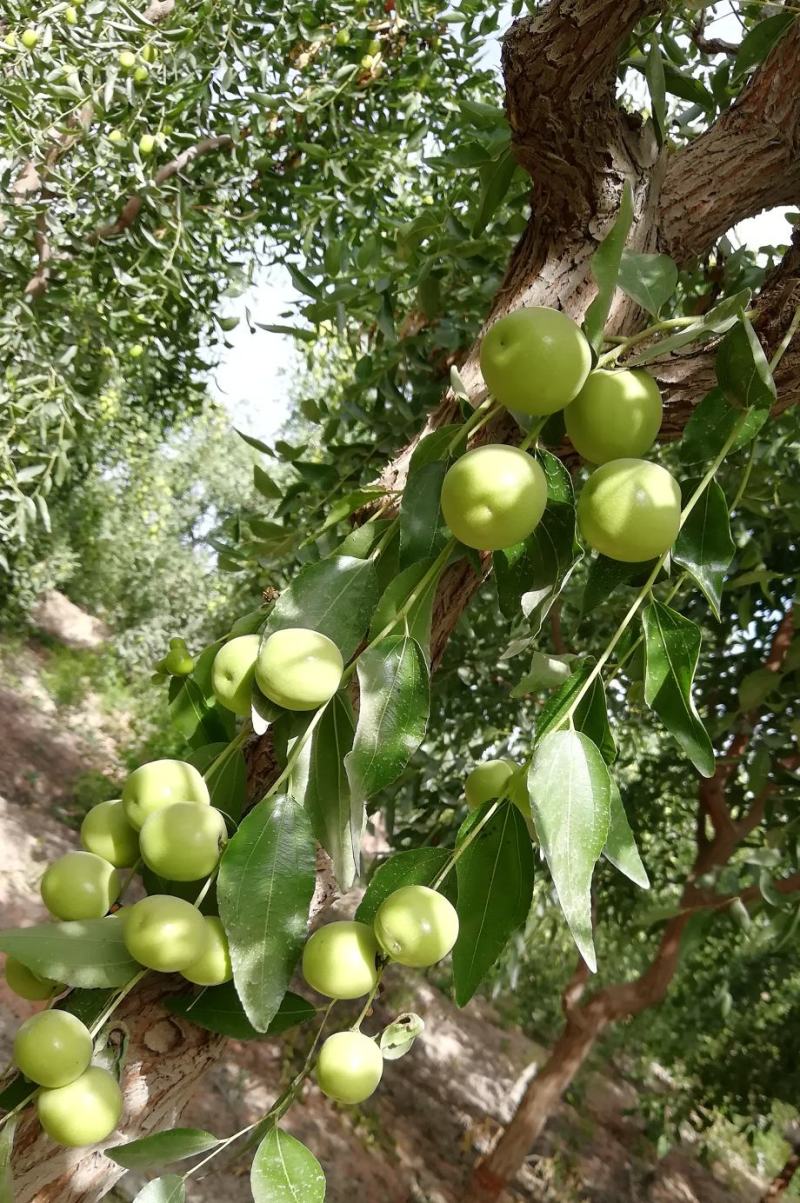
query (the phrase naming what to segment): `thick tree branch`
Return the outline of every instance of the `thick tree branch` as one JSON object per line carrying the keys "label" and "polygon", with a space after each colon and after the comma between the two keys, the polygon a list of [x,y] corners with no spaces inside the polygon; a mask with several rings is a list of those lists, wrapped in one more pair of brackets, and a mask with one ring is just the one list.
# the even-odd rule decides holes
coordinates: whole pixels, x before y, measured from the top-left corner
{"label": "thick tree branch", "polygon": [[800,21],[795,21],[745,88],[735,103],[706,131],[668,161],[660,205],[660,239],[664,249],[680,262],[706,252],[734,223],[768,208],[800,201]]}

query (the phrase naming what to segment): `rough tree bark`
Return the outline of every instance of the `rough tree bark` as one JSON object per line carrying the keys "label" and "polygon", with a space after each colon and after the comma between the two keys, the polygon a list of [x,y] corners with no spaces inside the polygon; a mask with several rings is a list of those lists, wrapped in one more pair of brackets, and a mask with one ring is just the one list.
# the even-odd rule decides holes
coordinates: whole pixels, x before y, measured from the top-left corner
{"label": "rough tree bark", "polygon": [[[515,1114],[489,1155],[475,1167],[463,1203],[492,1203],[502,1197],[509,1183],[514,1180],[531,1148],[602,1033],[613,1023],[634,1016],[663,1000],[679,964],[682,938],[693,914],[710,907],[721,907],[731,900],[729,896],[718,895],[699,884],[710,871],[724,866],[744,839],[761,823],[772,786],[763,788],[740,819],[734,818],[725,794],[759,721],[757,712],[745,715],[740,732],[733,736],[713,777],[699,781],[695,860],[682,890],[679,913],[667,922],[656,952],[648,968],[633,981],[610,985],[594,992],[585,1003],[581,1001],[588,975],[580,965],[564,996],[565,1027],[541,1070],[531,1082]],[[764,667],[778,672],[794,633],[793,614],[790,610],[777,626]],[[800,879],[795,875],[780,884],[786,892],[800,890]],[[746,902],[757,898],[758,889],[747,890],[737,896]],[[707,835],[707,820],[714,836]]]}
{"label": "rough tree bark", "polygon": [[[532,176],[532,217],[513,255],[487,321],[522,305],[554,305],[581,321],[594,294],[589,260],[615,215],[625,180],[633,186],[635,218],[630,244],[635,250],[666,250],[682,263],[709,250],[720,229],[774,201],[777,193],[765,188],[764,175],[794,161],[800,116],[787,97],[797,93],[798,55],[796,33],[781,42],[746,90],[739,104],[704,136],[708,149],[736,167],[725,175],[724,203],[714,207],[715,180],[699,193],[691,188],[703,139],[670,157],[658,151],[650,127],[614,105],[617,49],[641,17],[658,9],[655,0],[553,0],[538,16],[517,21],[505,39],[504,56],[508,116],[517,157]],[[126,1134],[149,1131],[156,1111],[159,1124],[175,1123],[204,1070],[223,1054],[224,1041],[178,1026],[148,987],[133,994],[121,1014],[132,1022],[126,1077]],[[22,1128],[15,1160],[22,1185],[17,1203],[95,1203],[123,1172],[100,1155],[56,1151],[29,1120]],[[653,365],[665,398],[665,437],[676,438],[713,378],[713,355],[706,349]],[[776,346],[800,298],[800,246],[797,242],[759,302],[758,330],[767,345]],[[432,652],[436,663],[457,620],[480,582],[480,575],[462,564],[445,573],[435,607]],[[565,1064],[576,1072],[607,1019],[600,1006],[586,1005],[577,1028],[569,1016],[562,1049]],[[800,351],[791,350],[784,358],[778,380],[782,406],[800,401]],[[475,404],[484,396],[476,341],[460,371]],[[620,296],[610,317],[613,330],[625,333],[642,320],[633,303]],[[384,480],[393,487],[403,486],[412,447],[406,447],[385,470]],[[254,780],[265,781],[270,749],[262,743],[253,752]],[[449,394],[428,422],[427,430],[452,419],[455,399]],[[501,420],[482,434],[497,441],[518,438],[518,431]],[[554,1071],[547,1079],[551,1107],[566,1084]],[[797,200],[795,171],[780,186],[780,199]],[[152,1056],[152,1034],[170,1031],[172,1042]],[[151,6],[153,20],[172,0]],[[664,963],[673,955],[665,932]],[[322,892],[331,887],[323,870]]]}
{"label": "rough tree bark", "polygon": [[795,1149],[789,1156],[781,1169],[771,1182],[767,1190],[758,1203],[773,1203],[782,1198],[791,1185],[794,1178],[800,1167],[800,1150]]}

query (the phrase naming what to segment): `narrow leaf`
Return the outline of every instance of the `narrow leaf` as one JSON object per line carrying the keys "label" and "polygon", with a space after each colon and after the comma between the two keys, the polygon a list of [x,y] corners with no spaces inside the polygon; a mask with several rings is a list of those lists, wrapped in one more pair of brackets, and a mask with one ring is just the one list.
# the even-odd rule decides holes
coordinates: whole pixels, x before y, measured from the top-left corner
{"label": "narrow leaf", "polygon": [[141,968],[130,956],[124,944],[122,921],[114,916],[101,919],[48,923],[0,932],[0,950],[14,957],[41,976],[72,986],[101,988],[125,985]]}
{"label": "narrow leaf", "polygon": [[732,71],[732,82],[750,71],[764,60],[796,18],[796,9],[768,16],[749,30],[739,45]]}
{"label": "narrow leaf", "polygon": [[610,778],[610,819],[607,839],[602,855],[635,884],[644,889],[649,889],[650,883],[625,812],[618,786],[614,780]]}
{"label": "narrow leaf", "polygon": [[729,329],[739,320],[741,313],[749,304],[751,293],[749,289],[745,289],[734,295],[725,299],[699,318],[696,322],[672,335],[659,340],[625,360],[625,367],[629,368],[642,365],[665,354],[670,353],[699,339],[722,333]]}
{"label": "narrow leaf", "polygon": [[769,409],[776,399],[776,388],[767,359],[757,335],[749,319],[743,313],[740,320],[726,335],[716,355],[715,368],[718,383],[729,402],[737,408]]}
{"label": "narrow leaf", "polygon": [[345,660],[349,660],[363,638],[378,597],[378,581],[372,560],[359,560],[352,556],[333,556],[301,568],[289,587],[278,598],[267,622],[262,639],[267,639],[274,632],[289,627],[308,627],[325,635],[335,643]]}
{"label": "narrow leaf", "polygon": [[[526,823],[516,805],[508,802],[502,804],[461,855],[457,863],[459,934],[453,952],[453,969],[456,1001],[460,1007],[467,1003],[504,949],[512,933],[525,923],[531,905],[534,876],[533,850]],[[459,842],[464,841],[486,812],[489,803],[465,820],[459,833]]]}
{"label": "narrow leaf", "polygon": [[658,601],[652,601],[643,611],[643,625],[645,637],[645,698],[700,773],[706,777],[712,776],[715,769],[714,754],[710,739],[697,713],[692,697],[692,685],[699,655],[701,636],[697,625]]}
{"label": "narrow leaf", "polygon": [[528,787],[534,822],[562,909],[576,944],[588,967],[596,972],[596,959],[592,935],[591,884],[594,868],[607,842],[610,820],[611,786],[607,768],[598,749],[586,735],[575,731],[552,731],[538,744],[528,774]]}
{"label": "narrow leaf", "polygon": [[217,889],[220,916],[229,941],[236,987],[250,1022],[258,1031],[265,1031],[279,1009],[303,945],[308,911],[314,887],[315,861],[312,830],[305,810],[293,798],[283,796],[261,802],[245,817],[235,836],[229,841],[221,861]]}
{"label": "narrow leaf", "polygon": [[603,240],[591,258],[591,270],[598,287],[597,295],[588,308],[584,323],[585,335],[596,353],[602,345],[604,330],[617,284],[623,250],[633,220],[633,201],[630,183],[625,181],[618,214]]}
{"label": "narrow leaf", "polygon": [[[728,506],[722,487],[713,479],[702,495],[682,527],[672,553],[674,561],[687,570],[705,595],[718,621],[720,620],[720,606],[723,584],[735,551],[730,529]],[[698,483],[686,482],[683,490],[690,497]]]}
{"label": "narrow leaf", "polygon": [[649,572],[653,562],[629,563],[614,560],[599,554],[591,562],[585,583],[581,606],[582,619],[607,600],[621,585],[629,583],[635,577]]}
{"label": "narrow leaf", "polygon": [[262,1032],[253,1027],[248,1019],[233,982],[205,989],[200,994],[169,996],[163,1002],[171,1013],[181,1016],[203,1028],[239,1040],[263,1039],[280,1033],[314,1018],[317,1010],[303,998],[289,991],[283,998],[277,1011],[266,1030]]}
{"label": "narrow leaf", "polygon": [[113,1146],[104,1150],[106,1156],[126,1169],[145,1170],[191,1157],[215,1147],[221,1143],[220,1139],[205,1131],[191,1128],[176,1128],[159,1132],[121,1145]]}
{"label": "narrow leaf", "polygon": [[433,607],[440,575],[433,576],[402,620],[396,618],[409,597],[432,567],[434,559],[425,559],[405,569],[392,579],[382,595],[374,613],[369,631],[369,639],[374,639],[397,620],[397,629],[391,634],[400,634],[406,631],[419,643],[428,658],[431,632]]}
{"label": "narrow leaf", "polygon": [[478,207],[471,231],[473,238],[477,238],[484,230],[502,203],[509,189],[517,167],[516,159],[510,146],[495,160],[480,168],[480,178],[481,186]]}
{"label": "narrow leaf", "polygon": [[645,75],[650,95],[653,122],[659,147],[663,145],[667,131],[666,83],[665,78],[664,65],[659,41],[654,38],[650,44],[645,67]]}
{"label": "narrow leaf", "polygon": [[246,766],[243,753],[238,749],[228,755],[221,765],[206,776],[208,769],[226,748],[228,744],[216,743],[196,749],[187,758],[206,778],[212,805],[237,822],[246,801]]}
{"label": "narrow leaf", "polygon": [[400,507],[400,569],[405,568],[420,560],[430,558],[436,554],[442,541],[440,521],[440,499],[442,484],[447,466],[445,460],[437,460],[416,467],[413,459]]}
{"label": "narrow leaf", "polygon": [[648,254],[636,253],[625,249],[622,255],[618,283],[620,288],[647,312],[657,317],[664,304],[674,293],[678,280],[678,268],[669,256],[662,254]]}
{"label": "narrow leaf", "polygon": [[[423,847],[393,854],[373,874],[355,916],[358,921],[371,925],[378,909],[384,900],[399,888],[409,885],[431,885],[451,855],[449,848]],[[451,902],[455,902],[455,890],[456,880],[454,874],[449,873],[439,889]]]}
{"label": "narrow leaf", "polygon": [[276,1127],[268,1132],[257,1149],[252,1165],[250,1182],[254,1203],[324,1203],[326,1186],[324,1174],[318,1161],[303,1144],[287,1133]]}

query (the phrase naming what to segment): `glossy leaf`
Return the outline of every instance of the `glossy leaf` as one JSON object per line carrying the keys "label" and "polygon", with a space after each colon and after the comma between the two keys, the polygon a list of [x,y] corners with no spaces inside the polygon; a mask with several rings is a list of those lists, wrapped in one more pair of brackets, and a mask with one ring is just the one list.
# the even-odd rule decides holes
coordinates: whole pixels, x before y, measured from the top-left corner
{"label": "glossy leaf", "polygon": [[155,1179],[148,1183],[135,1197],[132,1203],[185,1203],[186,1197],[186,1191],[184,1183],[181,1177],[170,1174]]}
{"label": "glossy leaf", "polygon": [[662,254],[645,254],[633,252],[626,249],[622,254],[618,283],[620,288],[647,312],[656,317],[665,303],[674,293],[678,279],[678,268],[669,256]]}
{"label": "glossy leaf", "polygon": [[608,834],[603,852],[603,856],[635,884],[644,889],[649,889],[650,883],[626,815],[619,789],[612,777],[610,783],[610,812]]}
{"label": "glossy leaf", "polygon": [[740,320],[726,335],[716,355],[715,368],[718,384],[729,402],[739,408],[770,409],[776,397],[776,389],[765,353],[749,319],[742,315]]}
{"label": "glossy leaf", "polygon": [[[374,639],[392,623],[412,592],[432,567],[434,560],[429,558],[412,565],[399,573],[389,584],[382,595],[373,616],[368,637]],[[440,576],[433,576],[402,620],[398,620],[397,629],[391,634],[403,634],[407,626],[408,633],[420,644],[428,659],[431,631],[433,607]]]}
{"label": "glossy leaf", "polygon": [[440,518],[440,496],[447,465],[443,459],[417,466],[412,459],[400,507],[400,569],[406,568],[418,561],[435,556],[442,541]]}
{"label": "glossy leaf", "polygon": [[760,64],[767,56],[796,18],[796,11],[792,10],[771,15],[760,21],[747,32],[739,45],[732,71],[732,80],[736,80]]}
{"label": "glossy leaf", "polygon": [[384,496],[383,490],[376,488],[364,488],[351,491],[340,498],[331,506],[326,515],[325,520],[315,534],[320,534],[349,516],[366,504]]}
{"label": "glossy leaf", "polygon": [[263,801],[248,813],[223,853],[217,887],[219,911],[229,941],[235,984],[248,1018],[256,1029],[265,1032],[280,1007],[304,942],[308,911],[314,888],[315,866],[313,835],[308,815],[301,805],[287,795]]}
{"label": "glossy leaf", "polygon": [[[713,479],[701,496],[682,527],[672,552],[674,561],[687,570],[705,595],[718,621],[720,620],[720,606],[723,584],[735,551],[735,546],[731,536],[728,506],[722,487]],[[693,494],[697,481],[685,483],[683,490],[685,498]]]}
{"label": "glossy leaf", "polygon": [[654,38],[650,44],[645,66],[645,75],[650,96],[652,117],[659,146],[663,145],[667,132],[667,118],[666,87],[664,65],[659,41]]}
{"label": "glossy leaf", "polygon": [[697,77],[680,71],[667,61],[663,61],[664,78],[666,91],[702,108],[712,110],[716,107],[713,95]]}
{"label": "glossy leaf", "polygon": [[312,1019],[317,1010],[303,998],[289,991],[281,1001],[279,1008],[265,1031],[259,1031],[250,1023],[233,982],[229,982],[219,986],[206,988],[199,994],[168,996],[163,1002],[171,1013],[183,1017],[200,1027],[239,1040],[263,1039],[280,1033]]}
{"label": "glossy leaf", "polygon": [[[511,935],[525,923],[531,904],[534,876],[533,852],[527,826],[517,806],[509,802],[502,804],[464,851],[457,862],[459,934],[452,953],[456,1003],[461,1007],[467,1003],[504,949]],[[470,815],[459,831],[459,842],[466,839],[492,803]]]}
{"label": "glossy leaf", "polygon": [[[449,848],[423,847],[395,853],[380,865],[371,878],[354,917],[361,922],[371,924],[381,903],[395,890],[408,885],[431,885],[451,855]],[[452,872],[447,875],[439,889],[451,902],[455,901],[456,876]]]}
{"label": "glossy leaf", "polygon": [[125,985],[141,968],[130,956],[124,944],[122,922],[116,917],[107,917],[102,919],[48,923],[0,932],[0,950],[14,957],[41,976],[73,986],[99,988]]}
{"label": "glossy leaf", "polygon": [[275,1126],[266,1135],[257,1149],[251,1168],[250,1182],[254,1203],[324,1203],[326,1186],[324,1174],[318,1161],[300,1141]]}
{"label": "glossy leaf", "polygon": [[717,304],[694,323],[673,334],[658,340],[626,359],[625,367],[640,366],[665,354],[670,353],[699,339],[709,337],[713,334],[721,334],[728,330],[739,320],[741,313],[749,304],[751,293],[749,289],[745,289]]}
{"label": "glossy leaf", "polygon": [[744,422],[731,447],[730,453],[737,451],[755,438],[769,417],[769,409],[765,407],[749,409],[743,418],[742,411],[733,407],[726,399],[720,388],[713,388],[693,411],[688,421],[679,447],[681,458],[686,464],[699,463],[709,461],[720,451],[738,422]]}
{"label": "glossy leaf", "polygon": [[628,563],[614,560],[599,554],[591,562],[584,587],[581,606],[582,618],[586,616],[607,600],[618,587],[629,582],[638,575],[646,574],[655,562]]}
{"label": "glossy leaf", "polygon": [[123,1168],[142,1171],[192,1157],[221,1144],[220,1139],[204,1130],[189,1128],[175,1128],[154,1133],[145,1137],[105,1149],[104,1154]]}
{"label": "glossy leaf", "polygon": [[253,473],[254,475],[254,485],[257,491],[263,496],[270,500],[279,500],[282,496],[282,489],[263,468],[258,465],[254,465]]}
{"label": "glossy leaf", "polygon": [[594,867],[606,844],[610,822],[611,788],[607,767],[597,747],[586,735],[575,730],[551,731],[537,746],[528,773],[528,788],[534,822],[563,912],[577,946],[588,967],[594,972],[597,966],[592,934],[591,885]]}
{"label": "glossy leaf", "polygon": [[304,745],[292,774],[290,791],[307,810],[314,836],[330,855],[337,883],[342,890],[349,889],[356,877],[363,826],[363,807],[359,805],[352,814],[350,788],[344,762],[353,745],[355,722],[351,703],[347,691],[340,691],[331,699],[311,737]]}
{"label": "glossy leaf", "polygon": [[211,804],[233,820],[238,821],[246,800],[246,781],[247,771],[243,753],[239,748],[225,758],[222,764],[209,773],[209,768],[225,749],[228,744],[216,743],[197,749],[186,758],[206,777],[206,783],[209,789]]}
{"label": "glossy leaf", "polygon": [[692,697],[692,684],[700,651],[701,636],[697,625],[658,601],[651,601],[642,614],[645,639],[645,699],[701,774],[707,778],[713,775],[715,768],[713,747],[694,705]]}
{"label": "glossy leaf", "polygon": [[[616,756],[616,745],[609,725],[603,683],[596,678],[579,703],[573,715],[573,726],[585,734],[597,745],[606,763],[612,763]],[[570,709],[578,692],[582,689],[594,667],[593,661],[585,660],[575,670],[564,684],[546,700],[537,714],[535,722],[535,739],[537,744],[551,731],[559,727]]]}
{"label": "glossy leaf", "polygon": [[275,631],[290,627],[304,627],[316,630],[328,636],[338,647],[345,661],[351,657],[362,640],[378,598],[378,586],[374,563],[348,556],[334,556],[302,568],[276,602],[267,622],[262,639],[266,638]]}
{"label": "glossy leaf", "polygon": [[495,160],[480,167],[480,191],[478,207],[472,228],[472,237],[477,238],[484,230],[507,194],[517,167],[517,162],[512,149],[509,147]]}
{"label": "glossy leaf", "polygon": [[169,691],[170,720],[192,748],[215,742],[227,742],[228,732],[226,725],[227,720],[222,714],[219,708],[208,704],[198,684],[190,677],[173,677],[170,682]]}
{"label": "glossy leaf", "polygon": [[521,609],[529,624],[531,634],[537,634],[547,614],[569,579],[582,554],[576,539],[574,499],[571,480],[562,463],[548,451],[539,454],[548,485],[548,503],[541,521],[526,541],[495,553],[493,559],[500,609],[505,617],[517,618]]}
{"label": "glossy leaf", "polygon": [[422,648],[414,639],[403,636],[390,636],[362,654],[358,662],[360,705],[353,749],[344,760],[355,808],[398,778],[424,737],[429,711],[429,689],[428,668]]}
{"label": "glossy leaf", "polygon": [[584,331],[591,346],[597,352],[602,347],[604,329],[617,285],[622,254],[633,219],[633,203],[631,185],[627,180],[624,185],[618,214],[603,240],[591,258],[591,271],[597,286],[597,294],[587,310],[584,322]]}

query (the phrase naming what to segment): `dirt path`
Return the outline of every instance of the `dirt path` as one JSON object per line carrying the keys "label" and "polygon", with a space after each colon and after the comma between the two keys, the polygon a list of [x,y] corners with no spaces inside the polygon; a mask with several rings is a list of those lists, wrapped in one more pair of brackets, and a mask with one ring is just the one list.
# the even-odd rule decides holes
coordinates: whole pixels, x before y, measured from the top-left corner
{"label": "dirt path", "polygon": [[[387,1064],[382,1088],[363,1106],[352,1110],[335,1107],[310,1084],[285,1125],[314,1150],[328,1174],[327,1203],[457,1203],[465,1172],[510,1114],[545,1051],[514,1029],[502,1029],[488,1005],[478,1001],[460,1012],[441,991],[414,974],[394,972],[368,1029],[375,1030],[403,1009],[422,1013],[427,1029],[407,1058]],[[4,927],[43,919],[37,884],[45,864],[76,844],[76,834],[56,817],[68,807],[74,781],[89,768],[115,773],[114,744],[107,722],[91,711],[60,713],[43,687],[39,671],[45,653],[27,650],[14,656],[14,672],[5,672],[0,701],[5,720],[0,750],[0,910]],[[635,1117],[625,1113],[637,1103],[632,1086],[595,1073],[584,1083],[582,1114],[565,1105],[532,1153],[512,1198],[537,1203],[756,1203],[761,1185],[742,1168],[716,1168],[713,1175],[679,1151],[658,1162]],[[302,1031],[289,1040],[230,1045],[230,1057],[209,1076],[183,1121],[225,1135],[262,1115],[289,1076],[308,1036]],[[195,1203],[250,1203],[246,1162],[214,1173],[192,1187]],[[14,1027],[34,1008],[11,995],[1,983],[0,1053],[6,1060]],[[117,1197],[130,1198],[138,1184],[131,1179]]]}

